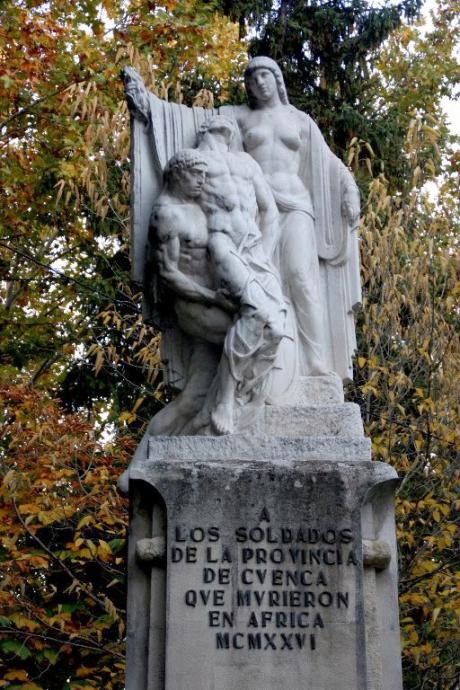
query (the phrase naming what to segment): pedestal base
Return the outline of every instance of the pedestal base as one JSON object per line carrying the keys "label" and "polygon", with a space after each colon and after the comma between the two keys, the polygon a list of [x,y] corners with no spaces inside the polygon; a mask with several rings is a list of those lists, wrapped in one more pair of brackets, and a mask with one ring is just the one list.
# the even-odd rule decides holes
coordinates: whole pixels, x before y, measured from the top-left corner
{"label": "pedestal base", "polygon": [[[127,690],[281,690],[402,690],[396,582],[396,556],[392,502],[396,475],[391,466],[362,459],[369,450],[366,438],[300,438],[286,437],[265,437],[192,438],[145,439],[129,471],[132,510],[129,549],[128,655]],[[343,456],[350,458],[359,446],[358,459],[343,462]]]}

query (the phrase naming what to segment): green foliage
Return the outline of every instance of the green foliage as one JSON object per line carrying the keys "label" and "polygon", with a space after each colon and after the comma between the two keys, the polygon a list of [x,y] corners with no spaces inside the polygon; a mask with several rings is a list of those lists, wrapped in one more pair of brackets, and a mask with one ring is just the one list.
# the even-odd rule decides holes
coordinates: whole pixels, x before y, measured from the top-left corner
{"label": "green foliage", "polygon": [[[183,1],[163,3],[162,9],[146,4],[88,0],[72,3],[11,0],[0,5],[0,140],[3,182],[0,191],[0,544],[0,687],[10,690],[121,690],[124,686],[124,549],[126,505],[116,494],[115,483],[133,452],[135,435],[166,397],[159,384],[159,335],[142,323],[140,290],[129,281],[129,120],[119,73],[124,64],[133,64],[144,76],[149,87],[165,98],[210,104],[229,93],[229,77],[237,72],[244,56],[236,28],[204,2]],[[124,436],[128,424],[133,434]]]}
{"label": "green foliage", "polygon": [[[458,145],[446,130],[441,102],[442,95],[452,95],[459,78],[458,64],[454,56],[459,38],[459,22],[452,2],[443,2],[434,16],[432,28],[427,31],[405,26],[393,34],[376,62],[378,82],[376,109],[397,124],[398,136],[387,143],[382,172],[365,184],[366,198],[361,227],[364,301],[358,324],[359,347],[354,382],[348,394],[361,405],[367,433],[372,438],[374,459],[393,463],[403,481],[398,489],[397,520],[400,555],[401,623],[405,689],[450,690],[458,685],[458,616],[460,597],[460,579],[458,553],[459,466],[459,407],[456,386],[460,372],[459,271],[458,256],[460,227]],[[366,143],[355,138],[349,149],[349,162],[362,183],[370,172]]]}
{"label": "green foliage", "polygon": [[4,163],[0,199],[1,216],[0,259],[4,299],[0,311],[0,361],[3,373],[13,382],[29,381],[55,391],[68,410],[85,409],[102,423],[101,410],[106,409],[105,423],[116,422],[146,399],[140,425],[158,408],[158,336],[142,324],[139,290],[129,282],[129,121],[119,74],[123,64],[133,64],[145,77],[147,85],[164,97],[187,101],[192,92],[203,102],[226,97],[231,79],[244,56],[235,27],[206,4],[187,0],[166,3],[160,8],[136,3],[88,2],[71,4],[56,0],[50,3],[6,2],[0,10],[3,30],[0,39],[3,66],[0,76],[4,88],[0,95],[0,138]]}

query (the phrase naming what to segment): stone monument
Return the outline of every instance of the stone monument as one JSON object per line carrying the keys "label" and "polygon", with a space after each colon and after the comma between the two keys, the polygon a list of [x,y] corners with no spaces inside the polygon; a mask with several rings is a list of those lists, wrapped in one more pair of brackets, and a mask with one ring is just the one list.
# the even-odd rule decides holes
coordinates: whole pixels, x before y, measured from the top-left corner
{"label": "stone monument", "polygon": [[353,311],[360,301],[358,238],[359,194],[350,172],[329,149],[313,120],[289,104],[281,70],[270,58],[251,59],[244,75],[249,105],[207,110],[163,102],[147,91],[139,75],[129,67],[123,73],[132,126],[132,277],[144,287],[144,319],[161,329],[165,381],[177,391],[176,398],[155,415],[129,467],[118,483],[131,498],[128,563],[127,690],[402,690],[397,599],[397,562],[393,508],[396,474],[390,466],[371,461],[369,440],[365,438],[358,406],[343,401],[343,382],[351,378],[355,341]]}

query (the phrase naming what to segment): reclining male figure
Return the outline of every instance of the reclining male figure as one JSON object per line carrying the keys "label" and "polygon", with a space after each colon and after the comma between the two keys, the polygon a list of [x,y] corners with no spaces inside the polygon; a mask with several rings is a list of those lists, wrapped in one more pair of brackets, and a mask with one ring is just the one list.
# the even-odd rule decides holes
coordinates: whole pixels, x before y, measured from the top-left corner
{"label": "reclining male figure", "polygon": [[214,428],[220,433],[231,433],[235,400],[263,404],[270,382],[269,374],[274,365],[280,340],[284,336],[287,310],[278,273],[269,259],[277,243],[279,228],[276,202],[257,162],[243,151],[229,151],[237,129],[236,123],[222,116],[214,116],[203,124],[199,133],[198,151],[204,156],[207,163],[206,178],[198,200],[207,217],[209,233],[208,248],[217,283],[239,307],[238,318],[225,339],[224,350],[225,355],[220,362],[216,399],[211,416]]}

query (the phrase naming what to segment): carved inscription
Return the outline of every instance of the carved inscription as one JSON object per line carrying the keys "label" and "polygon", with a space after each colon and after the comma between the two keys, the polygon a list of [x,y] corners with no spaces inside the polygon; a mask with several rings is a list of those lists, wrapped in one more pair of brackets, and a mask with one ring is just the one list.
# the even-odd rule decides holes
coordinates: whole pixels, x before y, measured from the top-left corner
{"label": "carved inscription", "polygon": [[258,524],[237,526],[227,544],[223,540],[221,530],[218,526],[184,528],[181,524],[174,527],[174,538],[170,548],[170,562],[190,570],[190,587],[180,594],[186,608],[202,611],[204,625],[213,631],[213,644],[217,650],[233,649],[290,651],[308,649],[314,651],[320,642],[321,631],[331,625],[342,624],[354,607],[354,589],[346,584],[354,581],[352,570],[358,565],[353,530],[349,527],[336,528],[326,525],[276,526],[272,524],[268,510],[264,507],[260,512]]}

